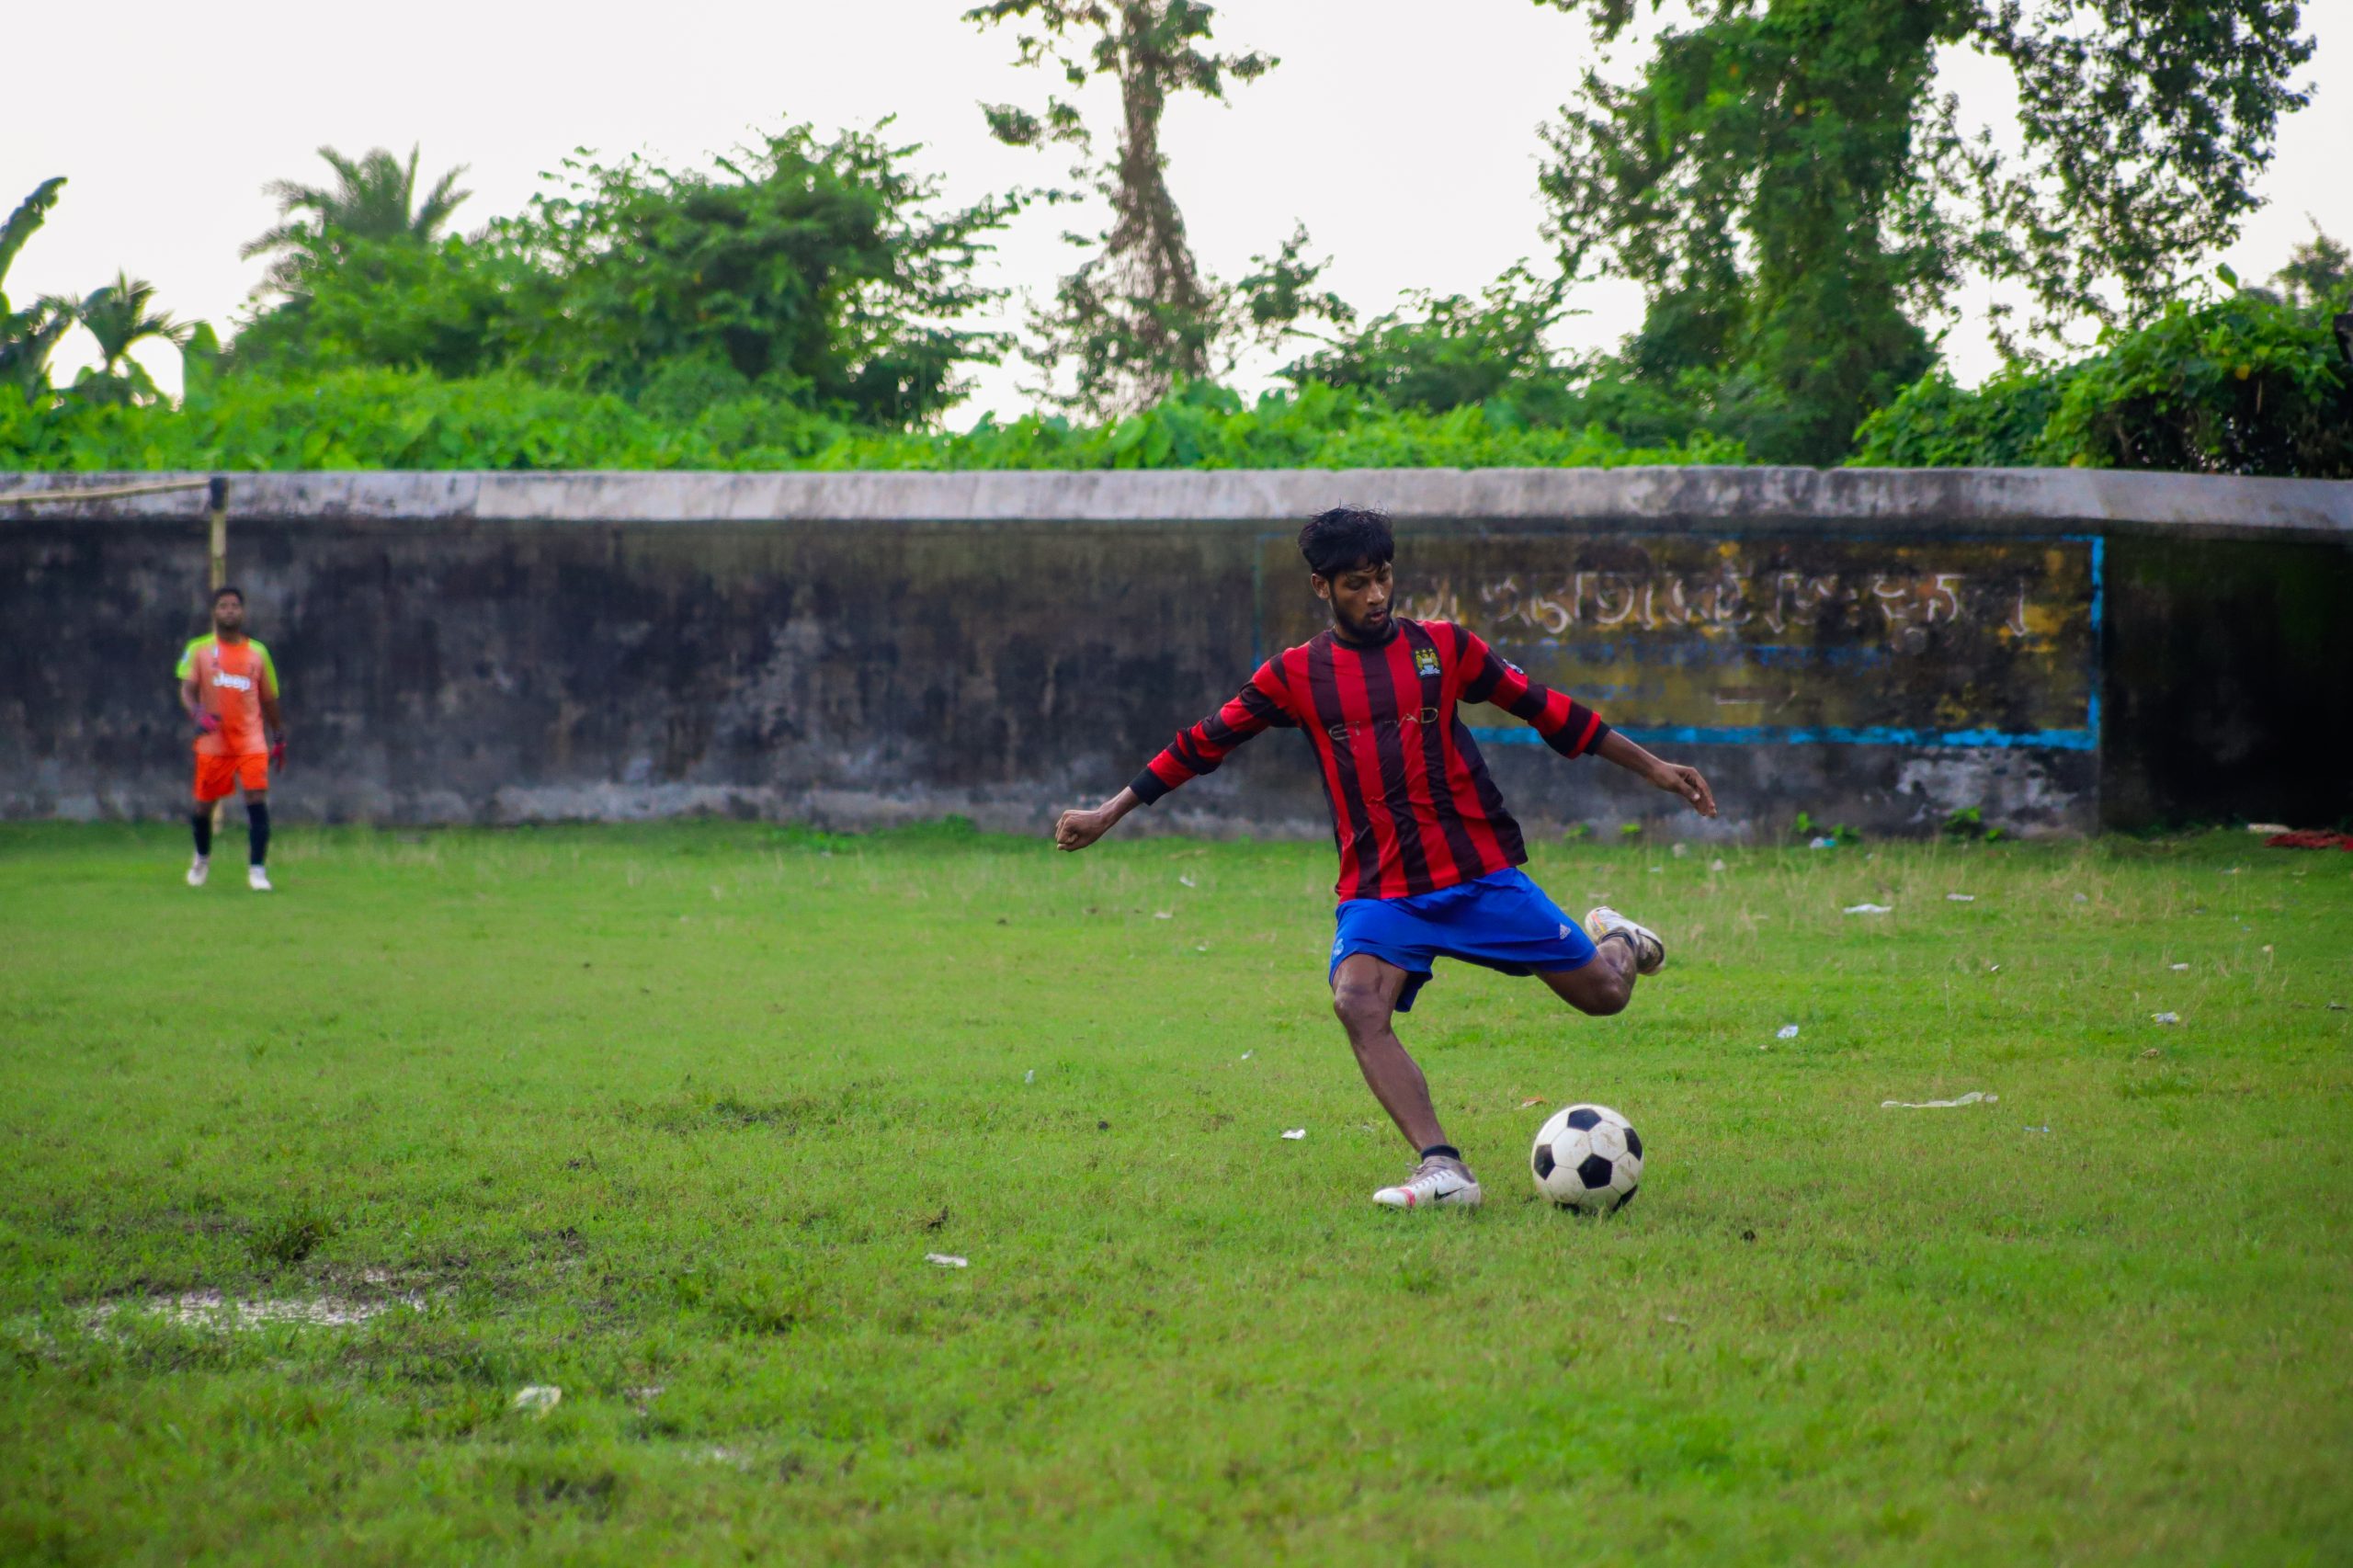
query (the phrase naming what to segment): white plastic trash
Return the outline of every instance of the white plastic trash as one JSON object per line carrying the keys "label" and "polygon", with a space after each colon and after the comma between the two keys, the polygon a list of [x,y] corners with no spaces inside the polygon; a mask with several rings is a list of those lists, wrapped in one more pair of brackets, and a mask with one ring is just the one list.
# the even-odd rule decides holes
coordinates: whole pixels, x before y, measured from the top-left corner
{"label": "white plastic trash", "polygon": [[968,1260],[963,1256],[936,1253],[928,1253],[924,1256],[926,1263],[938,1267],[961,1269],[969,1267]]}
{"label": "white plastic trash", "polygon": [[1797,1038],[1800,1033],[1800,1026],[1794,1022],[1781,1026],[1777,1031],[1777,1038],[1784,1040]]}
{"label": "white plastic trash", "polygon": [[551,1385],[532,1385],[522,1388],[514,1397],[512,1405],[516,1410],[530,1412],[542,1416],[561,1402],[562,1392],[561,1388]]}
{"label": "white plastic trash", "polygon": [[1882,1102],[1882,1108],[1955,1108],[1977,1103],[1998,1103],[1999,1094],[1973,1091],[1956,1098],[1921,1102],[1905,1102],[1890,1099]]}
{"label": "white plastic trash", "polygon": [[1290,1141],[1300,1141],[1304,1139],[1308,1133],[1304,1128],[1283,1131],[1280,1135],[1283,1140]]}
{"label": "white plastic trash", "polygon": [[1949,892],[1945,895],[1947,902],[1962,903],[1975,902],[1975,895],[1959,892]]}
{"label": "white plastic trash", "polygon": [[1867,903],[1845,907],[1844,913],[1850,915],[1881,915],[1893,912],[1893,906]]}

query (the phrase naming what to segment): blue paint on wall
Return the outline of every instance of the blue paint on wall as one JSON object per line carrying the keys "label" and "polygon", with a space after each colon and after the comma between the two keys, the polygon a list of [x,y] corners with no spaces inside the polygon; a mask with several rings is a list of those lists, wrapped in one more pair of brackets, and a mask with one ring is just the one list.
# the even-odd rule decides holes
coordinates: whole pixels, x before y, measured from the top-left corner
{"label": "blue paint on wall", "polygon": [[[1899,727],[1790,726],[1619,726],[1638,741],[1667,744],[1762,745],[1862,744],[1931,747],[2031,748],[2089,752],[2097,750],[2097,729],[2010,732],[1993,730],[1938,731]],[[1472,727],[1470,732],[1482,745],[1542,744],[1541,737],[1527,727]]]}

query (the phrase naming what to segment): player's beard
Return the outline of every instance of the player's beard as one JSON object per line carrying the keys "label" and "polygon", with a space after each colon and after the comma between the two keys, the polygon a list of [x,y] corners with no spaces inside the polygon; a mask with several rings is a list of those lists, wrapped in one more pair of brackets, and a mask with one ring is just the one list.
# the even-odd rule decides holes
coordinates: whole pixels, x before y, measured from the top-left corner
{"label": "player's beard", "polygon": [[1341,632],[1348,641],[1369,642],[1383,640],[1393,627],[1393,607],[1384,606],[1378,620],[1369,624],[1352,619],[1335,606],[1335,619]]}

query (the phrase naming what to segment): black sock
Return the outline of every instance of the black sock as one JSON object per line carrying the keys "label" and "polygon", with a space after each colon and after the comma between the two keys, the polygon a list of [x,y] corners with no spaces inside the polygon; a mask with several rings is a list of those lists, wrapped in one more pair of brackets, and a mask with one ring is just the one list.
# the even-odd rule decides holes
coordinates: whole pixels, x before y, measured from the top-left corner
{"label": "black sock", "polygon": [[203,804],[195,810],[190,819],[196,855],[199,858],[209,858],[211,849],[212,833],[211,806]]}
{"label": "black sock", "polygon": [[256,867],[263,866],[266,861],[269,836],[269,817],[267,803],[263,801],[248,801],[249,828],[249,863]]}
{"label": "black sock", "polygon": [[1443,1157],[1461,1161],[1461,1157],[1459,1149],[1452,1145],[1441,1143],[1430,1146],[1420,1151],[1420,1158],[1426,1160],[1438,1157]]}

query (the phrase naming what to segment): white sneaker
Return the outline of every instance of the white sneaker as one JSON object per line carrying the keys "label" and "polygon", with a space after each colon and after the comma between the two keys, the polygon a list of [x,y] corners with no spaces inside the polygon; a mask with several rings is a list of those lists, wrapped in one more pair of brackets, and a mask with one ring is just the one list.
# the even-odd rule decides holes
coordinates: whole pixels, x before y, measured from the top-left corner
{"label": "white sneaker", "polygon": [[202,856],[195,856],[187,873],[187,883],[193,888],[200,888],[206,884],[209,872],[209,858]]}
{"label": "white sneaker", "polygon": [[1636,971],[1646,976],[1657,973],[1666,959],[1663,941],[1656,933],[1631,920],[1607,906],[1597,906],[1588,913],[1584,923],[1587,933],[1597,942],[1610,934],[1621,934],[1630,938],[1636,956]]}
{"label": "white sneaker", "polygon": [[1476,1208],[1482,1200],[1482,1190],[1463,1162],[1439,1156],[1423,1160],[1406,1184],[1377,1189],[1372,1199],[1377,1205],[1411,1210],[1426,1207],[1447,1206]]}
{"label": "white sneaker", "polygon": [[266,892],[273,891],[265,868],[258,865],[248,865],[248,885],[251,890],[259,892]]}

